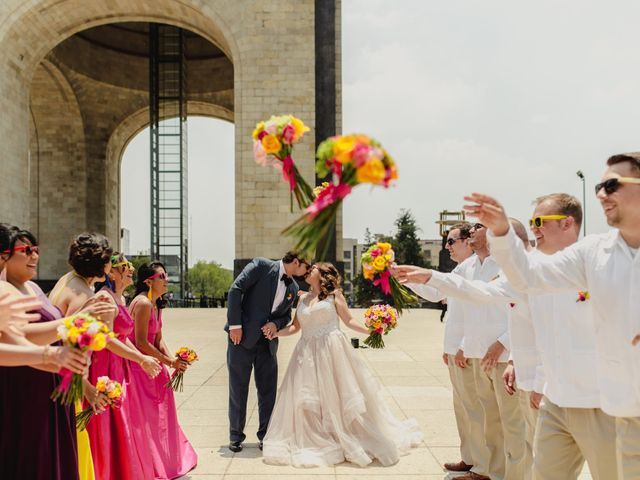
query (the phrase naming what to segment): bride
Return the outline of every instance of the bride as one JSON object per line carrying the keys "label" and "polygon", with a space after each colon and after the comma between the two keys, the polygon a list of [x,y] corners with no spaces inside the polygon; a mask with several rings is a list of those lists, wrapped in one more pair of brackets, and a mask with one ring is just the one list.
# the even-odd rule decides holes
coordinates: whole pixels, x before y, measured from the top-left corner
{"label": "bride", "polygon": [[298,467],[331,466],[347,460],[363,468],[375,459],[385,466],[396,464],[400,457],[423,440],[415,419],[400,421],[390,412],[380,384],[353,349],[347,337],[340,329],[339,318],[351,329],[367,335],[370,331],[352,318],[340,288],[341,277],[334,265],[327,263],[318,263],[311,268],[306,279],[312,290],[301,298],[292,325],[278,332],[279,337],[291,335],[301,330],[302,334],[294,350],[280,389],[263,444],[264,461],[269,464],[290,465]]}

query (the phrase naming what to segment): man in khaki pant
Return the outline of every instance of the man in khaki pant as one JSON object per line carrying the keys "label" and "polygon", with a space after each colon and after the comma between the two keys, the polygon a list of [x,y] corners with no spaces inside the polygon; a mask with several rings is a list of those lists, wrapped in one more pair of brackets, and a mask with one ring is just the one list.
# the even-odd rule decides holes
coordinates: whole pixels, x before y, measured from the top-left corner
{"label": "man in khaki pant", "polygon": [[534,442],[534,478],[542,480],[561,479],[577,479],[586,459],[592,477],[597,480],[616,479],[615,420],[601,409],[601,392],[598,383],[598,354],[596,344],[596,333],[590,296],[586,291],[572,291],[540,295],[537,289],[528,289],[523,275],[517,269],[527,261],[545,263],[547,255],[566,250],[577,241],[582,219],[582,210],[579,200],[567,194],[551,194],[537,199],[533,216],[530,222],[537,242],[537,251],[530,256],[520,249],[513,248],[515,237],[511,231],[507,236],[490,237],[492,254],[502,267],[513,286],[527,291],[538,345],[542,359],[542,367],[537,373],[534,391],[531,395],[531,404],[540,409]]}
{"label": "man in khaki pant", "polygon": [[[460,460],[456,462],[448,462],[444,464],[445,469],[454,472],[474,471],[484,473],[488,472],[489,453],[484,440],[484,414],[481,406],[477,400],[476,388],[472,368],[458,368],[455,364],[455,355],[461,344],[464,332],[464,311],[462,302],[454,297],[448,300],[448,310],[445,324],[443,360],[448,367],[452,387],[454,412],[460,440]],[[465,277],[473,262],[469,258],[474,254],[468,242],[471,226],[468,222],[453,225],[449,231],[445,247],[452,259],[459,264],[450,275]],[[441,301],[446,298],[439,290],[420,283],[407,283],[406,285],[422,297],[433,302]]]}
{"label": "man in khaki pant", "polygon": [[[488,475],[479,474],[473,471],[459,478],[463,480],[477,480],[489,478],[493,480],[522,480],[525,476],[524,468],[527,456],[524,419],[520,409],[517,397],[509,395],[504,389],[502,375],[507,366],[509,338],[506,306],[465,303],[464,326],[464,337],[462,347],[456,355],[456,365],[464,369],[469,364],[473,372],[477,395],[484,411],[485,443],[490,452]],[[499,276],[499,268],[490,256],[486,240],[486,230],[483,225],[477,224],[472,228],[470,243],[476,255],[473,267],[472,279],[488,282]]]}

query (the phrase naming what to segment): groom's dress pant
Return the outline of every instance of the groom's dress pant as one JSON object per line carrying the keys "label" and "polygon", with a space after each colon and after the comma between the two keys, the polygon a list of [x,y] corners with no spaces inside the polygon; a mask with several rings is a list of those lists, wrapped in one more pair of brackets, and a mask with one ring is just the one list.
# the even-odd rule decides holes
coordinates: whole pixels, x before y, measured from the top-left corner
{"label": "groom's dress pant", "polygon": [[274,405],[276,397],[278,372],[277,363],[277,357],[270,352],[269,341],[265,338],[261,338],[253,348],[246,348],[241,345],[235,345],[228,340],[227,361],[229,376],[229,404],[230,442],[241,442],[245,440],[244,428],[246,423],[247,405],[249,385],[252,369],[254,374],[258,397],[259,421],[259,428],[257,434],[258,439],[262,440],[265,435]]}

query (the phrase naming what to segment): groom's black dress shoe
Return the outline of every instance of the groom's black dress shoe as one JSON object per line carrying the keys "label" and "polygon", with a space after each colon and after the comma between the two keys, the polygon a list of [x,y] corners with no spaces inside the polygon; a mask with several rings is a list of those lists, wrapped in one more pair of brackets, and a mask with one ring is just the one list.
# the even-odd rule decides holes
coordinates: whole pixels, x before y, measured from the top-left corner
{"label": "groom's black dress shoe", "polygon": [[243,450],[243,446],[241,442],[230,442],[229,446],[229,450],[235,453],[241,452]]}
{"label": "groom's black dress shoe", "polygon": [[263,441],[259,441],[258,447],[260,451],[261,450],[262,452],[263,448]]}

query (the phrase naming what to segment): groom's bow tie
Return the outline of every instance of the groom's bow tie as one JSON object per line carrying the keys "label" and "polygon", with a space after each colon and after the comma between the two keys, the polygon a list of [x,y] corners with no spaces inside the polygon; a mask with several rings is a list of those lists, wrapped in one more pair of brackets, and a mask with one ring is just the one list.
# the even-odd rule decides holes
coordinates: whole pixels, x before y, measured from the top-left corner
{"label": "groom's bow tie", "polygon": [[283,274],[280,279],[280,280],[284,282],[286,287],[288,287],[293,282],[292,278],[291,278],[285,274]]}

